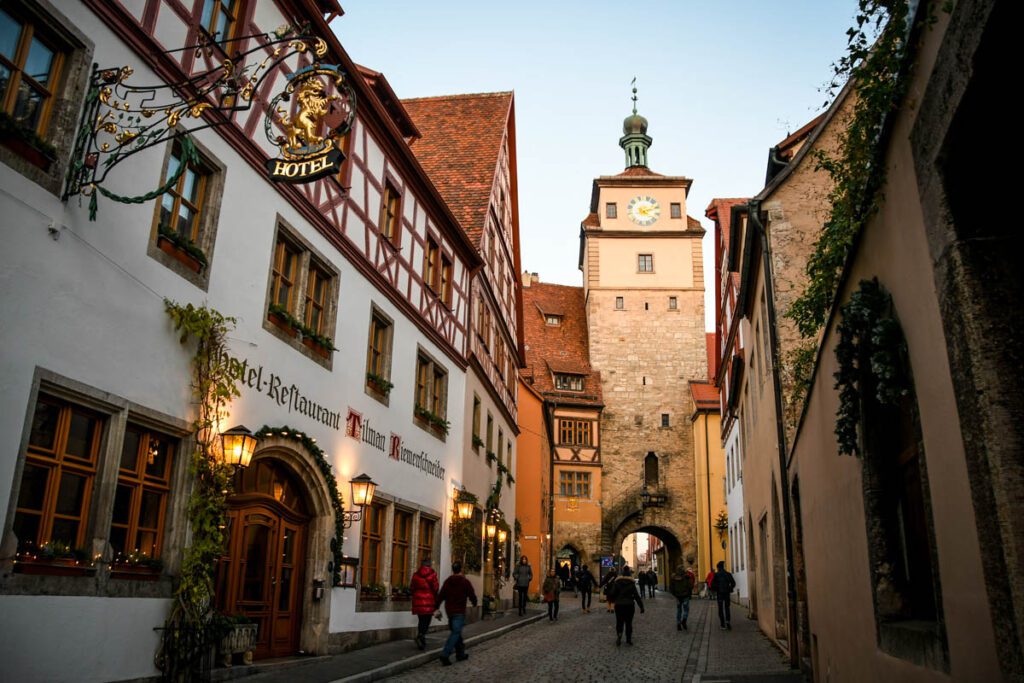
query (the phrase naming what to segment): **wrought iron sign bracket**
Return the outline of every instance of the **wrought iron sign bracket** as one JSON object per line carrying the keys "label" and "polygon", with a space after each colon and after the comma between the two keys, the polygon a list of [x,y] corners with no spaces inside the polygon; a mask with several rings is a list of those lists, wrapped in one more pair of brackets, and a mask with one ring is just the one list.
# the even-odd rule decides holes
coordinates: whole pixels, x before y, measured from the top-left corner
{"label": "wrought iron sign bracket", "polygon": [[[252,45],[247,51],[236,51],[214,67],[175,83],[141,86],[130,82],[133,67],[101,68],[94,66],[62,198],[90,196],[90,220],[95,219],[97,194],[122,203],[141,203],[155,198],[174,187],[187,165],[199,158],[190,137],[196,131],[232,123],[235,113],[251,110],[254,99],[266,77],[295,55],[307,55],[311,62],[286,75],[288,84],[267,106],[264,130],[270,143],[281,150],[281,158],[266,162],[271,181],[308,182],[336,171],[344,157],[338,142],[350,129],[355,117],[356,96],[342,67],[320,63],[328,52],[326,41],[309,33],[307,27],[284,26],[272,32],[213,42],[208,41],[164,53],[194,52],[197,60],[225,54],[233,45]],[[151,147],[180,140],[180,162],[159,188],[136,196],[117,195],[104,186],[110,172],[123,161]]]}

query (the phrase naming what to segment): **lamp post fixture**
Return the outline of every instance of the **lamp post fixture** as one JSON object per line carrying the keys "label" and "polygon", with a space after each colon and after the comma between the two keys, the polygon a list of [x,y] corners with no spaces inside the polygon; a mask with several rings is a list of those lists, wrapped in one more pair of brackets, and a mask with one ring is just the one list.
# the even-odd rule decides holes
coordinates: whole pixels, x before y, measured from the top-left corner
{"label": "lamp post fixture", "polygon": [[362,514],[364,509],[371,504],[377,485],[369,476],[364,473],[352,479],[350,483],[351,493],[351,498],[354,505],[359,509],[351,510],[343,510],[343,528],[350,528],[354,522],[361,520]]}
{"label": "lamp post fixture", "polygon": [[464,520],[471,519],[474,511],[474,501],[468,498],[462,496],[462,492],[459,492],[456,497],[456,513],[458,518]]}
{"label": "lamp post fixture", "polygon": [[257,440],[251,431],[244,426],[239,425],[220,434],[221,444],[221,460],[224,464],[239,468],[247,467],[250,463],[256,446]]}
{"label": "lamp post fixture", "polygon": [[506,541],[507,537],[507,531],[503,529],[498,531],[498,540],[500,544],[504,545]]}

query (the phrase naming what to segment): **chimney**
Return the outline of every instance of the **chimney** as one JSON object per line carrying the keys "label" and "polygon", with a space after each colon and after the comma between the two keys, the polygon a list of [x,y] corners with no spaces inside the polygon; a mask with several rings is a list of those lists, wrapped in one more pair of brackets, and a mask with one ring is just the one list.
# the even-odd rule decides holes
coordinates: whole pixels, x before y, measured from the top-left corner
{"label": "chimney", "polygon": [[524,270],[521,278],[523,287],[528,287],[539,282],[539,278],[537,273],[532,273]]}
{"label": "chimney", "polygon": [[531,275],[531,284],[535,284],[539,283],[539,277],[537,272],[533,272]]}

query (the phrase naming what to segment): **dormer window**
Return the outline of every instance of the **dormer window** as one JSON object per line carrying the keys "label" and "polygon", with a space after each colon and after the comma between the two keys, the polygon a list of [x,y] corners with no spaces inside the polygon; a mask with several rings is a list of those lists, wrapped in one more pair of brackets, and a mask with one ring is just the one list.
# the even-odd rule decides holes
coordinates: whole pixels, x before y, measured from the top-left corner
{"label": "dormer window", "polygon": [[583,391],[583,376],[580,375],[556,373],[554,377],[556,389],[570,391]]}
{"label": "dormer window", "polygon": [[550,326],[560,326],[562,321],[562,316],[553,314],[545,314],[545,320],[546,324]]}

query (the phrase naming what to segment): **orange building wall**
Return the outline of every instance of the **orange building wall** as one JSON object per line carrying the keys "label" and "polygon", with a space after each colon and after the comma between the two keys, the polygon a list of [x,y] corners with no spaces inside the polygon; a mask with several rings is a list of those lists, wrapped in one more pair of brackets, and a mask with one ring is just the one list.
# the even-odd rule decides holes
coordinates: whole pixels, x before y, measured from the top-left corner
{"label": "orange building wall", "polygon": [[545,426],[543,402],[531,386],[520,380],[518,421],[520,429],[517,439],[515,468],[516,492],[516,517],[521,526],[520,553],[527,556],[532,567],[534,578],[529,590],[531,594],[538,593],[547,562],[547,551],[545,535],[549,530],[547,503],[550,490],[550,444]]}

